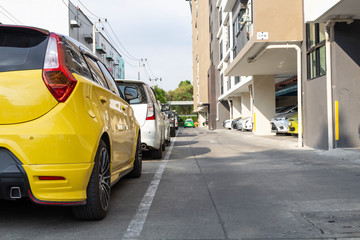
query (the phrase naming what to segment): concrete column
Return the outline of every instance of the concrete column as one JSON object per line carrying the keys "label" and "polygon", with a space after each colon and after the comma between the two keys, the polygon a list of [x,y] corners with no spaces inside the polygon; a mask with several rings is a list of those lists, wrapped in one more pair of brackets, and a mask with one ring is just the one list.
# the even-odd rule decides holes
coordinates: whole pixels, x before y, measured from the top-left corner
{"label": "concrete column", "polygon": [[250,117],[252,116],[251,109],[251,104],[250,93],[248,92],[244,92],[242,93],[241,94],[241,115],[244,119],[246,117]]}
{"label": "concrete column", "polygon": [[205,127],[204,123],[206,122],[206,112],[199,112],[198,115],[198,119],[199,127]]}
{"label": "concrete column", "polygon": [[254,97],[253,95],[254,100],[253,111],[252,118],[253,116],[253,130],[254,134],[259,135],[274,135],[271,132],[271,127],[270,122],[271,118],[275,115],[275,80],[273,75],[266,75],[262,76],[253,76],[253,89]]}
{"label": "concrete column", "polygon": [[241,115],[241,98],[239,97],[234,97],[232,98],[233,102],[233,117],[236,118],[240,117]]}

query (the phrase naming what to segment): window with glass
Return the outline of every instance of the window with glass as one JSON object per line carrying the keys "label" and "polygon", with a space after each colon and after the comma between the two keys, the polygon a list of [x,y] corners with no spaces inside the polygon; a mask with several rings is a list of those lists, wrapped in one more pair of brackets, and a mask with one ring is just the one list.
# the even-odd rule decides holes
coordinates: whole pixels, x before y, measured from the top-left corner
{"label": "window with glass", "polygon": [[220,8],[219,13],[219,25],[221,28],[222,22],[222,8]]}
{"label": "window with glass", "polygon": [[99,61],[98,60],[98,64],[101,70],[102,71],[105,78],[105,80],[106,80],[110,90],[114,93],[118,95],[120,95],[118,91],[117,87],[112,76],[108,70],[104,65],[104,64]]}
{"label": "window with glass", "polygon": [[232,48],[233,52],[233,58],[235,58],[237,54],[237,41],[236,28],[238,27],[235,27],[239,25],[236,24],[236,20],[233,25],[233,50]]}
{"label": "window with glass", "polygon": [[108,89],[109,89],[109,87],[98,65],[96,61],[96,60],[91,57],[87,55],[85,55],[86,62],[87,62],[94,80],[96,82],[100,85]]}
{"label": "window with glass", "polygon": [[221,96],[224,92],[224,84],[223,79],[224,81],[223,74],[221,74],[220,79],[220,94]]}
{"label": "window with glass", "polygon": [[326,74],[326,63],[325,40],[325,23],[310,23],[306,24],[307,56],[307,74],[308,79],[312,79],[320,77]]}
{"label": "window with glass", "polygon": [[220,62],[223,58],[223,41],[221,41],[219,46],[220,50],[219,48],[220,52]]}

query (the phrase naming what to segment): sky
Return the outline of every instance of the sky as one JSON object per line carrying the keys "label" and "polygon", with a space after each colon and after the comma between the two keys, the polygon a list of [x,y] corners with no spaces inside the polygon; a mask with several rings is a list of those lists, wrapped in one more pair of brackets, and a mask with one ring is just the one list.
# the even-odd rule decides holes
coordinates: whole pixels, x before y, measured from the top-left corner
{"label": "sky", "polygon": [[[121,44],[114,38],[119,51],[125,61],[125,77],[128,79],[137,79],[139,61],[134,59],[148,59],[141,62],[140,79],[151,85],[155,82],[150,82],[149,78],[156,79],[154,78],[162,79],[162,81],[156,81],[157,85],[167,91],[176,89],[181,80],[190,80],[192,83],[192,37],[191,14],[189,3],[183,0],[86,0],[70,0],[76,6],[77,6],[94,22],[98,21],[97,17],[106,18]],[[28,12],[20,12],[27,8],[19,8],[15,6],[17,1],[11,0],[0,0],[0,6],[10,6],[7,10],[23,24],[28,25],[22,21],[22,14],[31,14]],[[55,3],[62,4],[68,0],[47,0],[48,4]],[[7,23],[2,14],[6,11],[0,7],[0,22]],[[45,0],[33,0],[26,3],[42,1]],[[43,20],[46,21],[45,15]]]}
{"label": "sky", "polygon": [[[72,0],[73,4],[79,6],[82,11],[89,16],[91,20],[96,21],[94,15],[107,19],[121,43],[126,49],[126,51],[118,44],[125,62],[125,77],[129,79],[137,79],[139,61],[135,61],[132,57],[139,59],[147,59],[147,63],[144,60],[141,65],[140,79],[152,85],[154,81],[150,83],[149,78],[162,78],[162,81],[157,81],[158,86],[168,91],[176,89],[181,80],[190,80],[192,83],[192,39],[191,14],[189,3],[184,0],[107,0],[101,0],[101,8],[98,0]],[[147,64],[145,70],[142,64]],[[91,10],[91,14],[86,10]]]}

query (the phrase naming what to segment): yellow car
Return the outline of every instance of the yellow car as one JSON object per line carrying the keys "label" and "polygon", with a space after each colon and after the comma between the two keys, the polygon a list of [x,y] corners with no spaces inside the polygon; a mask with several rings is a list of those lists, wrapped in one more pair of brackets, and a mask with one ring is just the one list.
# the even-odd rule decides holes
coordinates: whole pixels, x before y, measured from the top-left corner
{"label": "yellow car", "polygon": [[121,96],[111,75],[97,57],[76,41],[68,37],[35,28],[18,26],[0,25],[0,175],[0,199],[17,199],[25,197],[38,204],[72,206],[75,218],[97,220],[105,217],[109,207],[111,187],[119,178],[128,175],[140,178],[142,165],[140,129],[128,101],[136,97],[137,93],[132,87],[125,89],[125,96]]}
{"label": "yellow car", "polygon": [[288,132],[292,134],[298,134],[298,115],[297,113],[293,115],[289,118],[288,127]]}

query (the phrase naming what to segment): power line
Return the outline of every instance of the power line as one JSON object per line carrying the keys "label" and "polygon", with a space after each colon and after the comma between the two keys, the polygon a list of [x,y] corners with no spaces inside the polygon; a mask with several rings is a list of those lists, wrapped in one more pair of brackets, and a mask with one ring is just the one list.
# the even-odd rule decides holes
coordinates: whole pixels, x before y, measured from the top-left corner
{"label": "power line", "polygon": [[[98,16],[91,11],[79,0],[77,1],[93,16],[97,19],[98,19],[102,26],[102,29],[106,35],[109,39],[109,42],[116,47],[117,51],[123,54],[123,61],[129,66],[135,68],[139,67],[128,62],[124,57],[124,56],[128,58],[130,59],[128,60],[133,60],[137,61],[140,60],[136,58],[131,55],[125,48],[117,37],[112,28],[110,24],[106,18],[103,18]],[[128,55],[121,51],[119,47],[112,38],[111,36],[106,29],[106,28],[102,21],[100,20],[105,20],[105,21],[109,26],[111,31],[124,50],[128,53]],[[73,14],[75,14],[70,8],[64,1],[65,0],[61,0],[68,8]],[[84,24],[89,26],[89,25],[82,21]],[[80,21],[82,20],[80,19],[79,19]]]}
{"label": "power line", "polygon": [[111,31],[119,43],[128,54],[133,60],[139,61],[139,59],[132,56],[126,49],[121,42],[117,37],[114,31],[109,22],[108,20],[107,23],[109,26]]}
{"label": "power line", "polygon": [[149,63],[147,59],[148,58],[145,58],[145,62],[146,62],[148,69],[149,67],[150,73],[154,76],[152,77],[156,77],[156,76],[150,67]]}
{"label": "power line", "polygon": [[[127,54],[126,54],[123,52],[124,55],[129,55],[127,56],[130,60],[139,61],[139,60],[140,59],[136,58],[130,54],[118,38],[108,20],[105,18],[100,17],[95,14],[91,11],[79,0],[77,0],[89,13],[95,17],[100,20],[100,19],[105,20],[105,21],[109,26],[110,29],[112,33],[115,37],[115,38]],[[105,29],[105,26],[104,27]]]}
{"label": "power line", "polygon": [[145,66],[145,64],[143,64],[144,68],[144,71],[147,76],[151,82],[151,79],[147,70]]}
{"label": "power line", "polygon": [[[9,12],[3,7],[0,5],[0,8],[4,10],[9,16],[8,16],[2,12],[1,13],[11,21],[16,24],[19,24],[20,26],[21,22]],[[12,19],[10,18],[11,16],[12,18]]]}
{"label": "power line", "polygon": [[105,19],[107,18],[103,18],[96,15],[92,12],[79,0],[77,1],[92,15],[98,19]]}
{"label": "power line", "polygon": [[129,65],[136,68],[137,66],[131,64],[125,60],[124,56],[128,57],[128,56],[121,51],[116,43],[115,43],[110,35],[106,29],[102,22],[99,23],[101,23],[103,27],[102,29],[107,37],[109,38],[108,41],[117,48],[117,51],[122,52],[120,53],[124,54],[123,57],[124,62],[125,62]]}

